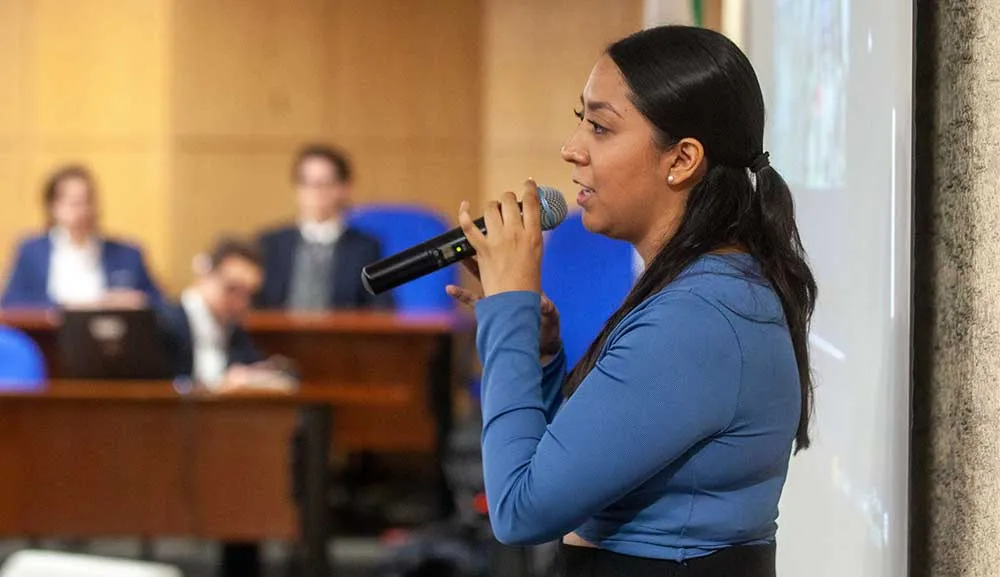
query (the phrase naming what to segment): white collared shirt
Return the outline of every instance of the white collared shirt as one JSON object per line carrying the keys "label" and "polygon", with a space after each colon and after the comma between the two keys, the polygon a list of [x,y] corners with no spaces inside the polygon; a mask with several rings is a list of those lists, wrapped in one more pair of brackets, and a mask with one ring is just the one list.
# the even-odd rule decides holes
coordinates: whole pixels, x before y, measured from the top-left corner
{"label": "white collared shirt", "polygon": [[339,238],[343,232],[343,224],[340,219],[334,218],[322,222],[308,221],[301,221],[299,225],[300,232],[305,240],[310,243],[314,243],[324,245],[329,245],[335,243]]}
{"label": "white collared shirt", "polygon": [[221,383],[225,375],[228,364],[227,332],[210,311],[202,295],[194,289],[189,288],[181,294],[181,304],[187,316],[191,331],[193,358],[193,379],[211,388]]}
{"label": "white collared shirt", "polygon": [[103,297],[107,288],[107,280],[104,275],[101,259],[102,243],[95,237],[90,237],[81,245],[73,242],[68,232],[59,228],[53,228],[49,235],[52,247],[49,265],[49,273],[46,292],[53,302],[63,305],[72,304],[89,304],[97,301]]}

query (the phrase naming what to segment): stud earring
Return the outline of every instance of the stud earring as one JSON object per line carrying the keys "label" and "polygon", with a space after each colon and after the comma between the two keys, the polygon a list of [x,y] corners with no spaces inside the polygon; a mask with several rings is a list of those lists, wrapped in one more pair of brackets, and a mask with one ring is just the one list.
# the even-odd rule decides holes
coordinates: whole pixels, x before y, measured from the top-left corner
{"label": "stud earring", "polygon": [[669,174],[667,180],[668,184],[673,184],[674,182],[674,176]]}

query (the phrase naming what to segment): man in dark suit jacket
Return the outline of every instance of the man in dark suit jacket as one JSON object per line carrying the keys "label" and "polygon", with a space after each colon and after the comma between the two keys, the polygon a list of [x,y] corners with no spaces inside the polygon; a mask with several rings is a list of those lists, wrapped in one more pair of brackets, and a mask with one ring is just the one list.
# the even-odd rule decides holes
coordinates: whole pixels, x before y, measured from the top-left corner
{"label": "man in dark suit jacket", "polygon": [[195,284],[183,292],[179,304],[165,303],[157,309],[174,377],[187,377],[211,388],[226,382],[233,367],[243,368],[256,365],[264,360],[264,355],[255,348],[249,336],[240,325],[240,321],[250,308],[252,296],[260,287],[262,275],[259,255],[254,245],[233,239],[223,239],[200,263],[199,277]]}
{"label": "man in dark suit jacket", "polygon": [[[158,317],[175,377],[191,379],[211,389],[252,381],[270,370],[262,354],[253,344],[248,334],[239,323],[250,308],[252,297],[260,288],[262,277],[259,254],[255,245],[232,239],[224,239],[217,244],[213,251],[199,262],[199,278],[193,286],[184,291],[178,304],[165,303],[158,307]],[[222,555],[222,577],[257,577],[260,573],[257,546],[252,543],[224,543]]]}
{"label": "man in dark suit jacket", "polygon": [[391,308],[392,302],[388,294],[372,297],[361,284],[361,268],[381,258],[381,248],[377,239],[345,225],[344,214],[349,202],[352,178],[351,166],[345,155],[327,146],[310,144],[300,151],[293,165],[292,176],[296,186],[298,222],[262,233],[259,240],[264,269],[264,284],[254,300],[258,308],[308,310],[374,308]]}

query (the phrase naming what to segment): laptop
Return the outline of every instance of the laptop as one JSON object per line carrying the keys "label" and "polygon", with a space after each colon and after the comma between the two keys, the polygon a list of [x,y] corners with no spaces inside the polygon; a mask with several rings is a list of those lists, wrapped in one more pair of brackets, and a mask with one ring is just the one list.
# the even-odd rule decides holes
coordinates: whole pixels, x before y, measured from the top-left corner
{"label": "laptop", "polygon": [[125,310],[95,310],[65,310],[62,314],[62,323],[58,331],[57,339],[60,361],[60,376],[67,378],[134,380],[165,379],[171,377],[164,341],[153,309]]}

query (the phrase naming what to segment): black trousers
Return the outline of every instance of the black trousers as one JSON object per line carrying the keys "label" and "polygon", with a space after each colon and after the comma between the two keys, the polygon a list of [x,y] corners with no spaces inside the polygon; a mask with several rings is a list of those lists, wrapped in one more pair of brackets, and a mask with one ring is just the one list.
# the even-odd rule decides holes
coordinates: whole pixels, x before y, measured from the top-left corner
{"label": "black trousers", "polygon": [[721,550],[711,555],[678,562],[624,555],[601,549],[571,546],[563,544],[560,550],[560,576],[569,577],[775,577],[775,545],[736,546]]}

